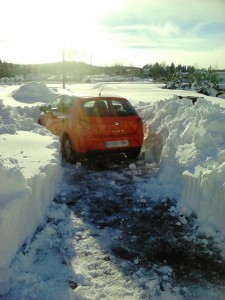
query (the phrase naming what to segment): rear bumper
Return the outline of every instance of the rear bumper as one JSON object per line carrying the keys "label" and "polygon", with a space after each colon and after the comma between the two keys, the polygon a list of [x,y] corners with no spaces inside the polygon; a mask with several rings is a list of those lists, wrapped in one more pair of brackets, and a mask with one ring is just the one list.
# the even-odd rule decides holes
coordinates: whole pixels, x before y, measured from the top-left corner
{"label": "rear bumper", "polygon": [[128,147],[130,148],[119,148],[115,149],[95,150],[90,150],[84,153],[78,153],[78,156],[91,158],[100,155],[107,155],[121,153],[125,153],[132,151],[140,151],[141,149],[141,147],[136,147],[132,148]]}
{"label": "rear bumper", "polygon": [[124,139],[128,141],[128,146],[112,147],[107,148],[106,145],[107,142],[116,142],[121,140],[114,139],[116,140],[108,139],[104,141],[96,141],[96,140],[91,143],[88,143],[87,147],[79,150],[82,150],[77,152],[94,153],[98,153],[96,152],[105,153],[114,153],[125,152],[134,149],[140,149],[142,146],[142,142],[139,141],[135,139]]}
{"label": "rear bumper", "polygon": [[[70,137],[74,150],[77,154],[98,153],[121,153],[129,151],[133,149],[141,149],[143,142],[143,136],[142,132],[139,132],[135,135],[113,136],[104,136],[98,137],[90,136],[83,134],[75,136],[76,135],[70,136]],[[121,142],[124,141],[128,141],[128,145],[126,147],[125,144],[127,143],[123,143],[119,146],[115,145],[111,145],[115,142]],[[107,142],[109,146],[107,147]]]}

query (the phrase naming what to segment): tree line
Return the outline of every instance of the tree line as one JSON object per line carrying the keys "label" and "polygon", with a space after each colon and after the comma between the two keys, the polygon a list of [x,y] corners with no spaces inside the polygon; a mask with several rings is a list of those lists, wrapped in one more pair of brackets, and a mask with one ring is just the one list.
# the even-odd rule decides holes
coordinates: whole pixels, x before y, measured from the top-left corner
{"label": "tree line", "polygon": [[[9,63],[0,60],[0,78],[7,77],[9,78],[17,76],[23,76],[24,78],[29,74],[34,73],[45,74],[49,76],[54,75],[58,75],[63,74],[63,69],[67,76],[69,75],[72,80],[76,82],[81,82],[86,76],[90,76],[96,74],[104,74],[110,76],[136,77],[145,78],[151,78],[155,81],[162,81],[166,82],[170,80],[174,77],[174,74],[181,73],[186,73],[190,76],[196,72],[196,67],[192,66],[182,65],[180,64],[176,66],[172,62],[169,66],[165,62],[161,63],[147,64],[142,67],[136,67],[132,65],[127,66],[117,63],[113,65],[109,66],[98,66],[92,65],[82,62],[72,61],[58,62],[54,63],[36,64],[17,64]],[[212,72],[214,71],[210,68],[209,68]]]}

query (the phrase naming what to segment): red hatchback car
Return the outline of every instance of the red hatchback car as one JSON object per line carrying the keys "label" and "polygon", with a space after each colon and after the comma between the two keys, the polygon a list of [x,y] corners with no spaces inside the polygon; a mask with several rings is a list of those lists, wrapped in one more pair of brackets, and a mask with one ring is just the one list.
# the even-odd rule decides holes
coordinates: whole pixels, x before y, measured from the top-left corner
{"label": "red hatchback car", "polygon": [[129,158],[136,158],[140,153],[143,142],[143,129],[142,120],[134,108],[126,98],[112,96],[102,97],[82,97],[71,95],[61,95],[57,97],[46,106],[40,107],[41,112],[38,123],[44,126],[54,134],[60,137],[62,148],[62,154],[65,159],[70,162],[74,161],[81,155],[85,155],[95,153],[111,153],[116,152],[123,153]]}

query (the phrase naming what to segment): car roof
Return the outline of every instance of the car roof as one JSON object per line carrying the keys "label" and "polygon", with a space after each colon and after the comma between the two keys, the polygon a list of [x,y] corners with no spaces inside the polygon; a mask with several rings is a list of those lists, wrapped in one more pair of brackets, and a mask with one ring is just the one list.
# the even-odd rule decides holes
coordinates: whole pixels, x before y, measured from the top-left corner
{"label": "car roof", "polygon": [[79,100],[77,101],[82,100],[80,101],[85,100],[83,101],[90,100],[128,100],[125,98],[120,96],[112,95],[100,96],[84,95],[81,96],[68,94],[64,94],[60,96],[68,96],[74,99],[75,100]]}

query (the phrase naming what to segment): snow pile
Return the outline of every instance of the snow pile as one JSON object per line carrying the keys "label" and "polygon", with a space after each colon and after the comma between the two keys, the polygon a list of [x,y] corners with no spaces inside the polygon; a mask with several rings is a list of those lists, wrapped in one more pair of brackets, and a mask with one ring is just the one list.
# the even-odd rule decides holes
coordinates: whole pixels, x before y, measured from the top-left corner
{"label": "snow pile", "polygon": [[28,106],[22,107],[18,107],[6,106],[4,105],[2,100],[0,100],[0,134],[8,133],[13,134],[17,132],[18,130],[25,131],[29,131],[34,130],[32,131],[40,132],[40,134],[49,134],[47,130],[44,130],[44,128],[40,130],[40,126],[37,124],[38,118],[40,111],[38,106],[26,107]]}
{"label": "snow pile", "polygon": [[183,80],[182,76],[176,75],[171,81],[167,82],[165,86],[162,88],[167,89],[175,89],[195,91],[198,93],[199,93],[210,96],[216,97],[220,94],[219,93],[214,84],[208,80],[204,80],[198,81],[200,80],[196,80],[193,82],[189,81],[189,82]]}
{"label": "snow pile", "polygon": [[26,102],[30,103],[39,102],[48,102],[53,99],[58,95],[58,93],[52,89],[47,87],[45,84],[37,82],[31,82],[20,86],[17,90],[12,93],[13,98],[18,101]]}
{"label": "snow pile", "polygon": [[218,92],[215,88],[213,83],[206,80],[205,80],[201,82],[200,83],[196,81],[193,82],[191,88],[197,92],[200,93],[207,95],[217,97],[219,93]]}
{"label": "snow pile", "polygon": [[0,269],[8,267],[15,255],[17,251],[28,237],[32,236],[37,227],[43,222],[46,211],[55,194],[55,187],[61,175],[61,171],[59,151],[60,147],[58,139],[49,134],[46,129],[42,128],[36,124],[36,120],[37,108],[14,108],[4,106],[1,100],[0,105],[0,143],[1,145],[0,152],[0,242],[1,246]]}
{"label": "snow pile", "polygon": [[194,106],[188,98],[179,99],[175,95],[172,99],[157,102],[143,108],[139,107],[147,129],[144,148],[145,148],[145,158],[151,162],[155,161],[159,162],[159,171],[157,177],[152,179],[149,183],[144,186],[144,189],[153,195],[158,198],[159,195],[173,197],[179,201],[179,208],[181,213],[187,216],[193,212],[196,214],[201,225],[210,224],[220,230],[223,235],[225,235],[225,140],[225,112],[217,105],[200,98]]}

